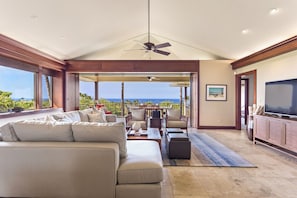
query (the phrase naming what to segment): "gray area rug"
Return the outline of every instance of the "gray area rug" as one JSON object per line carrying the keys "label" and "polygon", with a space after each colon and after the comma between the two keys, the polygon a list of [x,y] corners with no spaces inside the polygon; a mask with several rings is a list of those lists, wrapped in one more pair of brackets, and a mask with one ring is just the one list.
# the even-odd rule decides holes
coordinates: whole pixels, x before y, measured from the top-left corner
{"label": "gray area rug", "polygon": [[162,146],[162,150],[163,166],[190,166],[221,167],[257,167],[243,158],[235,152],[206,134],[205,133],[189,132],[189,136],[191,143],[191,160],[179,159],[168,159],[167,155],[166,150],[165,138],[163,137]]}

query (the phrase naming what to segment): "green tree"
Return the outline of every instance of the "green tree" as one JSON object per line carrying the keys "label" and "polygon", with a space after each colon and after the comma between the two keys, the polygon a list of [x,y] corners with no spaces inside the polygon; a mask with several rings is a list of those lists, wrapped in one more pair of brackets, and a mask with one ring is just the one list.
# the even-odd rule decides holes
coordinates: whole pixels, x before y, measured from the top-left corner
{"label": "green tree", "polygon": [[0,112],[7,112],[9,108],[10,109],[13,108],[14,104],[14,102],[11,97],[12,93],[11,92],[7,92],[3,91],[0,90]]}
{"label": "green tree", "polygon": [[91,96],[88,95],[84,93],[80,93],[80,102],[79,107],[80,109],[84,109],[94,106],[94,101]]}
{"label": "green tree", "polygon": [[32,100],[26,100],[23,98],[21,98],[21,99],[14,102],[14,107],[22,107],[24,109],[34,109],[34,101]]}

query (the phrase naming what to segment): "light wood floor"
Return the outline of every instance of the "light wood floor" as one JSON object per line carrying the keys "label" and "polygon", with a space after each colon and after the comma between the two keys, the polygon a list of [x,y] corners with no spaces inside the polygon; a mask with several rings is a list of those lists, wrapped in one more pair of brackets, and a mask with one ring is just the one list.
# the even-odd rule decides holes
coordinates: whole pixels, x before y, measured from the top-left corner
{"label": "light wood floor", "polygon": [[228,167],[224,168],[214,167],[164,167],[164,181],[162,184],[162,198],[219,198],[297,198],[297,159],[268,147],[258,144],[254,145],[247,137],[245,131],[231,130],[198,130],[206,133],[233,150],[258,167],[256,168],[232,168]]}

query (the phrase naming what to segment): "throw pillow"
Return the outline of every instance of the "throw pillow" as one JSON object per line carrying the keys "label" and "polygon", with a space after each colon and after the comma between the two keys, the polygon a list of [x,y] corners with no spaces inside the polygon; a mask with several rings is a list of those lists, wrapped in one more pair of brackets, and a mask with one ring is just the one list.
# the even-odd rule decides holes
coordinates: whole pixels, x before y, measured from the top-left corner
{"label": "throw pillow", "polygon": [[78,111],[68,111],[70,112],[65,112],[66,118],[67,116],[70,120],[75,121],[81,121],[81,119]]}
{"label": "throw pillow", "polygon": [[133,109],[135,110],[131,110],[132,118],[132,120],[137,121],[141,121],[145,120],[145,109]]}
{"label": "throw pillow", "polygon": [[105,123],[107,122],[105,112],[103,111],[98,111],[98,113],[88,114],[88,118],[89,122],[94,122]]}
{"label": "throw pillow", "polygon": [[54,121],[63,122],[72,122],[72,120],[64,114],[55,114],[51,116],[56,120]]}
{"label": "throw pillow", "polygon": [[79,113],[81,119],[79,119],[83,122],[88,122],[89,121],[88,118],[88,114],[89,114],[93,113],[93,109],[91,108],[88,109],[80,110]]}
{"label": "throw pillow", "polygon": [[167,112],[167,119],[170,120],[180,120],[180,111],[176,109],[168,109]]}
{"label": "throw pillow", "polygon": [[12,142],[18,141],[17,135],[16,134],[14,128],[13,128],[11,123],[8,123],[4,125],[0,128],[0,131],[2,135],[2,139],[3,141]]}

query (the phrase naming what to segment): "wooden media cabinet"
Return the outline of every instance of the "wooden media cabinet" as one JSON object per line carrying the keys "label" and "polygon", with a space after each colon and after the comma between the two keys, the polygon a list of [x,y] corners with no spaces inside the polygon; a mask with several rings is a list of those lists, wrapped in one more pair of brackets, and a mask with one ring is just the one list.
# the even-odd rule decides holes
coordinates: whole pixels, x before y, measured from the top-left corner
{"label": "wooden media cabinet", "polygon": [[266,143],[271,144],[291,152],[296,155],[297,153],[297,120],[281,118],[278,118],[269,116],[255,115],[254,118],[254,133],[253,140],[255,144],[259,141]]}

